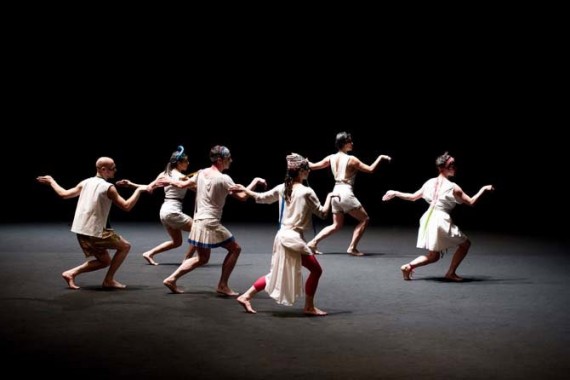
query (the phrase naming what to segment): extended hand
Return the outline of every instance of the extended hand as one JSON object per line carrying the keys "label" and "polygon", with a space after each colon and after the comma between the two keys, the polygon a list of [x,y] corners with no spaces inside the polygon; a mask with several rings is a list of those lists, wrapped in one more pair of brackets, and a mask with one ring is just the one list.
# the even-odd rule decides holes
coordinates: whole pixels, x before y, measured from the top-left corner
{"label": "extended hand", "polygon": [[387,201],[393,199],[395,196],[396,192],[392,190],[388,190],[382,198],[383,201]]}

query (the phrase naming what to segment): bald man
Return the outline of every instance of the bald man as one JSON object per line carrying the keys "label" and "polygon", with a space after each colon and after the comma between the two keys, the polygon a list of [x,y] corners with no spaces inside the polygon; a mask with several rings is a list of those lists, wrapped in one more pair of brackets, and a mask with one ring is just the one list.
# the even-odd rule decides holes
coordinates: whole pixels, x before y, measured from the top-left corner
{"label": "bald man", "polygon": [[[63,278],[71,289],[80,289],[75,280],[79,274],[94,271],[109,267],[102,284],[104,289],[122,289],[127,286],[115,280],[115,274],[125,259],[131,247],[130,243],[109,227],[108,218],[112,203],[127,212],[131,210],[139,199],[141,192],[153,190],[146,185],[128,184],[135,189],[132,195],[126,200],[119,194],[115,186],[107,180],[114,178],[117,168],[112,157],[100,157],[96,162],[96,175],[81,181],[75,187],[67,189],[60,186],[50,175],[36,177],[38,182],[50,185],[57,194],[64,199],[79,197],[76,208],[71,231],[76,233],[78,241],[87,259],[84,263],[62,273]],[[108,250],[117,250],[112,258]]]}

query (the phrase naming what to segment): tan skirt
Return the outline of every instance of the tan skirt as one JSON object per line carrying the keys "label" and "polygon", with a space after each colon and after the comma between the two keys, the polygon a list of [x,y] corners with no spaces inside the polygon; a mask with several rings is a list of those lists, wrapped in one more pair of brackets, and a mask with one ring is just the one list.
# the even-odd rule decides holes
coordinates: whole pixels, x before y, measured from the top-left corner
{"label": "tan skirt", "polygon": [[215,219],[205,219],[203,220],[194,220],[189,236],[188,241],[191,244],[197,247],[204,248],[216,248],[224,245],[235,240],[235,239],[231,232],[221,224],[219,220]]}

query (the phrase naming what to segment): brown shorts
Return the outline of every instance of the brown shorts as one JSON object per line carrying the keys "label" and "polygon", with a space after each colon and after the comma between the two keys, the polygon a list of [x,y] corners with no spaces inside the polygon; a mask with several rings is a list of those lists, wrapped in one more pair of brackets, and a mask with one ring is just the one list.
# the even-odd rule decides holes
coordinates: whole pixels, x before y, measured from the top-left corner
{"label": "brown shorts", "polygon": [[107,249],[119,249],[121,242],[121,236],[117,234],[114,230],[110,229],[105,229],[101,238],[77,234],[77,238],[80,245],[86,257],[95,256],[105,253]]}

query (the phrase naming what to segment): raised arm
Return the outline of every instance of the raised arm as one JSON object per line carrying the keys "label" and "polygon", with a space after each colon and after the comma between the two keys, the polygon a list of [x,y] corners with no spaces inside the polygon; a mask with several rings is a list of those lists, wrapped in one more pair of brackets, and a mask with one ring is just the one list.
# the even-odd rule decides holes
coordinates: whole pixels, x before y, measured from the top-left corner
{"label": "raised arm", "polygon": [[83,185],[83,181],[78,184],[74,187],[69,189],[62,188],[50,175],[45,175],[43,176],[39,176],[35,179],[41,183],[50,185],[57,195],[64,199],[67,199],[77,197],[81,192]]}
{"label": "raised arm", "polygon": [[315,163],[313,163],[309,161],[309,168],[312,170],[317,170],[326,168],[330,166],[330,155],[328,155],[320,161]]}
{"label": "raised arm", "polygon": [[359,160],[357,157],[353,156],[352,155],[351,159],[353,162],[353,166],[359,171],[367,173],[373,173],[377,168],[381,161],[384,160],[391,161],[391,157],[386,155],[379,155],[374,162],[370,165],[368,165]]}
{"label": "raised arm", "polygon": [[420,189],[413,193],[406,193],[398,191],[392,190],[388,190],[382,198],[383,201],[387,201],[392,199],[396,197],[409,201],[415,201],[421,198],[422,198],[423,190],[421,187]]}
{"label": "raised arm", "polygon": [[472,197],[468,196],[461,188],[461,187],[456,184],[454,187],[454,194],[455,198],[460,200],[465,204],[471,206],[473,206],[477,201],[482,194],[486,191],[493,191],[494,189],[493,185],[488,185],[484,186]]}

